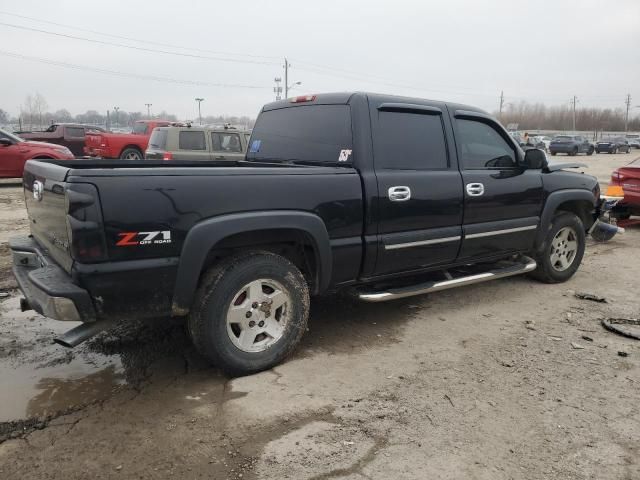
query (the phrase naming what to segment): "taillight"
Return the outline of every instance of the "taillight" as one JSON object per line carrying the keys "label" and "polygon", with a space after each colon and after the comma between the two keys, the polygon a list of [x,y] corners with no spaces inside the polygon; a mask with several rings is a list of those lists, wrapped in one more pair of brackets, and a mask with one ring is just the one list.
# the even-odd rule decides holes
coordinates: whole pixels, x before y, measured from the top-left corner
{"label": "taillight", "polygon": [[613,171],[611,177],[611,183],[614,184],[618,184],[622,181],[624,177],[620,172],[616,171]]}
{"label": "taillight", "polygon": [[97,201],[98,197],[96,186],[78,183],[68,185],[65,194],[67,234],[72,258],[82,262],[95,262],[107,260],[106,241],[103,228],[101,212]]}
{"label": "taillight", "polygon": [[310,102],[315,100],[316,99],[316,95],[303,95],[305,96],[300,96],[294,97],[290,99],[290,103],[297,103]]}
{"label": "taillight", "polygon": [[163,155],[163,160],[173,160],[173,156],[171,152],[166,151]]}

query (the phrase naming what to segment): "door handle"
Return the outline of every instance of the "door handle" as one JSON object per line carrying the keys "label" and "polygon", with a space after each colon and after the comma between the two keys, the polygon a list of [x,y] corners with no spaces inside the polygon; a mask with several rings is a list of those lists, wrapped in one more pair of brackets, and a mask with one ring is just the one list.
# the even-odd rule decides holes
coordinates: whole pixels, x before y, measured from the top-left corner
{"label": "door handle", "polygon": [[470,183],[466,185],[466,191],[468,195],[473,196],[480,196],[484,194],[484,185],[481,183]]}
{"label": "door handle", "polygon": [[411,196],[411,189],[407,186],[395,186],[388,189],[388,198],[392,201],[397,201],[397,202],[410,200]]}

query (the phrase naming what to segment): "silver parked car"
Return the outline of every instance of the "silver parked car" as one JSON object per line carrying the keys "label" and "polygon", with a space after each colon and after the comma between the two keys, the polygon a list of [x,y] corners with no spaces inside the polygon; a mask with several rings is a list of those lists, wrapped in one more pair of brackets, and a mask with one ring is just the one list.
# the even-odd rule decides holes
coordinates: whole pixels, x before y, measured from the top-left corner
{"label": "silver parked car", "polygon": [[244,130],[239,130],[232,127],[214,127],[192,126],[188,124],[182,126],[156,127],[151,135],[145,155],[145,159],[158,160],[231,161],[244,159],[247,149],[248,142],[251,132]]}

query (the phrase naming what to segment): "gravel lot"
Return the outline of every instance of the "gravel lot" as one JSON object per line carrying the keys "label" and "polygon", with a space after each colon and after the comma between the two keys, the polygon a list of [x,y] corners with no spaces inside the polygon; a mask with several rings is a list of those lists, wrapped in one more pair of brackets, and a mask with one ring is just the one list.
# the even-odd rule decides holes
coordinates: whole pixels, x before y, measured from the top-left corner
{"label": "gravel lot", "polygon": [[[640,226],[606,244],[589,243],[582,268],[570,282],[554,286],[519,277],[383,304],[364,304],[339,295],[314,300],[308,332],[294,357],[274,370],[238,379],[227,379],[192,351],[181,324],[170,320],[130,325],[97,337],[71,351],[50,343],[53,334],[71,328],[71,324],[51,321],[31,312],[19,313],[17,292],[11,290],[7,238],[28,231],[20,186],[6,181],[0,184],[0,291],[11,292],[0,299],[0,479],[148,478],[219,479],[487,479],[640,479],[639,343],[604,330],[599,323],[603,317],[640,317],[637,273],[640,268]],[[613,169],[638,157],[638,152],[554,160],[585,162],[604,185]],[[607,304],[577,298],[573,293],[584,292],[607,298]]]}

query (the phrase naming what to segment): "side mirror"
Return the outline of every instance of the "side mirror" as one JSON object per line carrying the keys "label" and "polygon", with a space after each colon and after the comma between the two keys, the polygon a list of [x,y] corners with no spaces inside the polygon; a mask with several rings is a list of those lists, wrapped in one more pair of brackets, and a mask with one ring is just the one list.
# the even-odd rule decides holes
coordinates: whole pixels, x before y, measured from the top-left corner
{"label": "side mirror", "polygon": [[525,151],[524,164],[526,169],[543,169],[547,167],[548,163],[546,155],[542,150],[536,148],[532,148]]}
{"label": "side mirror", "polygon": [[13,142],[10,140],[6,138],[0,138],[0,145],[4,147],[10,146],[13,145]]}

